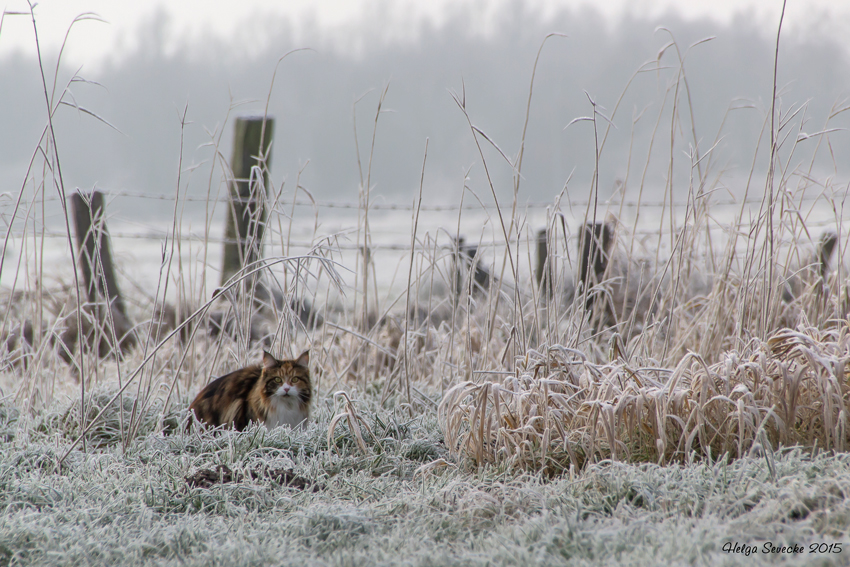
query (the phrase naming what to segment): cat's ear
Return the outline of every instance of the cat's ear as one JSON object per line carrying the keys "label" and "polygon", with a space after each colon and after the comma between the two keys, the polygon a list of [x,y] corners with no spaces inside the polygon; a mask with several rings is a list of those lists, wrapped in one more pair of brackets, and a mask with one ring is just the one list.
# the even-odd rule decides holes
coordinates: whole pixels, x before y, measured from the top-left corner
{"label": "cat's ear", "polygon": [[262,364],[264,369],[269,369],[277,367],[279,363],[272,355],[264,351],[263,356],[263,360]]}
{"label": "cat's ear", "polygon": [[296,364],[301,366],[308,367],[309,365],[309,350],[305,350],[295,361]]}

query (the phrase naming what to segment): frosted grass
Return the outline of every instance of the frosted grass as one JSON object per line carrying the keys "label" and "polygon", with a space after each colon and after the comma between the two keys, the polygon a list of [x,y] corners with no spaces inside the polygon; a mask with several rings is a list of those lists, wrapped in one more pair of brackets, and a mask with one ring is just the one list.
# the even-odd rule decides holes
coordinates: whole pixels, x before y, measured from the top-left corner
{"label": "frosted grass", "polygon": [[[70,438],[53,417],[73,413],[73,407],[59,408],[26,425],[8,404],[0,406],[0,433],[4,438],[0,459],[0,563],[7,565],[521,565],[669,564],[678,565],[846,564],[847,553],[816,555],[808,554],[808,544],[846,542],[850,523],[850,455],[808,454],[796,448],[772,454],[772,465],[764,457],[700,463],[688,466],[604,462],[551,478],[493,467],[427,466],[447,455],[435,419],[425,416],[405,420],[368,398],[354,400],[374,435],[364,434],[368,452],[363,454],[345,423],[336,427],[329,448],[326,435],[332,411],[327,405],[318,409],[316,419],[304,430],[252,428],[244,432],[185,433],[182,428],[167,436],[152,430],[138,437],[123,453],[118,438],[86,453],[75,450],[57,466]],[[185,476],[221,464],[236,470],[287,467],[322,486],[315,492],[288,488],[263,478],[190,489]],[[763,542],[804,545],[806,553],[781,558],[761,553]],[[723,552],[726,542],[755,544],[759,551],[748,556]]]}

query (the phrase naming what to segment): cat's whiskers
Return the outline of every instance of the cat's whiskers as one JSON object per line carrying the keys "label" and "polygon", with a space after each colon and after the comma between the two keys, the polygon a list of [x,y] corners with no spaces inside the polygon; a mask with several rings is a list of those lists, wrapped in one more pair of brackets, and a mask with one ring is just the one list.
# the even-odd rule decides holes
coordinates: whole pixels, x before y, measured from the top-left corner
{"label": "cat's whiskers", "polygon": [[308,416],[308,412],[300,397],[297,386],[291,386],[284,384],[278,388],[274,395],[269,398],[269,410],[265,422],[266,428],[271,429],[280,425],[288,425],[293,428],[307,420]]}

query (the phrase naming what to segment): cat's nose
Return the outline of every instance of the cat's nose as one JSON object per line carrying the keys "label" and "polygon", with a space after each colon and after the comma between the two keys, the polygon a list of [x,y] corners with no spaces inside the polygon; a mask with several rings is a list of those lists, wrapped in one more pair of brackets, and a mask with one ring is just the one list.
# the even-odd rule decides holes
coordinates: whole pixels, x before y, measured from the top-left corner
{"label": "cat's nose", "polygon": [[291,386],[287,385],[284,385],[283,388],[284,394],[288,394],[289,390],[290,390]]}

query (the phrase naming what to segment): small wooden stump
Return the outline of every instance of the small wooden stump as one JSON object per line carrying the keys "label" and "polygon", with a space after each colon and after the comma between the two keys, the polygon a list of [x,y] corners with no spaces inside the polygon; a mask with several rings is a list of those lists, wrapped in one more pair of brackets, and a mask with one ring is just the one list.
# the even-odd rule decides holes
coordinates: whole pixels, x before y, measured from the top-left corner
{"label": "small wooden stump", "polygon": [[93,303],[98,301],[98,291],[126,317],[126,308],[118,288],[105,221],[103,194],[97,190],[86,194],[78,192],[71,196],[80,268],[85,283],[88,302]]}
{"label": "small wooden stump", "polygon": [[466,245],[464,237],[460,236],[455,239],[455,249],[453,258],[455,279],[455,293],[456,297],[460,296],[465,286],[469,286],[470,294],[484,294],[489,291],[492,276],[486,266],[481,263],[478,253],[478,246]]}
{"label": "small wooden stump", "polygon": [[123,354],[137,342],[126,308],[118,287],[105,219],[103,194],[98,191],[87,193],[77,192],[70,197],[75,227],[78,262],[88,303],[84,305],[67,320],[68,326],[59,338],[64,348],[60,350],[60,356],[68,362],[72,362],[81,327],[86,345],[100,356],[106,356],[117,348],[117,354]]}
{"label": "small wooden stump", "polygon": [[554,273],[552,262],[549,253],[549,233],[548,229],[542,229],[537,233],[536,252],[536,256],[535,279],[542,296],[549,298],[553,297],[553,291]]}
{"label": "small wooden stump", "polygon": [[579,280],[577,288],[578,292],[586,295],[585,308],[592,313],[592,319],[598,320],[605,320],[605,304],[599,293],[593,292],[593,288],[604,280],[614,242],[614,226],[612,222],[585,223],[581,228],[578,236],[580,252],[579,259]]}
{"label": "small wooden stump", "polygon": [[611,223],[602,223],[598,222],[584,224],[579,234],[580,254],[579,280],[584,286],[589,287],[601,282],[607,268],[614,239],[614,230]]}
{"label": "small wooden stump", "polygon": [[[231,163],[233,178],[229,186],[230,202],[226,216],[225,239],[221,283],[223,285],[244,267],[258,260],[261,256],[262,243],[267,216],[266,202],[268,191],[270,164],[270,150],[274,127],[274,119],[270,117],[237,117],[234,129],[234,142]],[[256,278],[250,278],[250,284],[256,283]]]}

